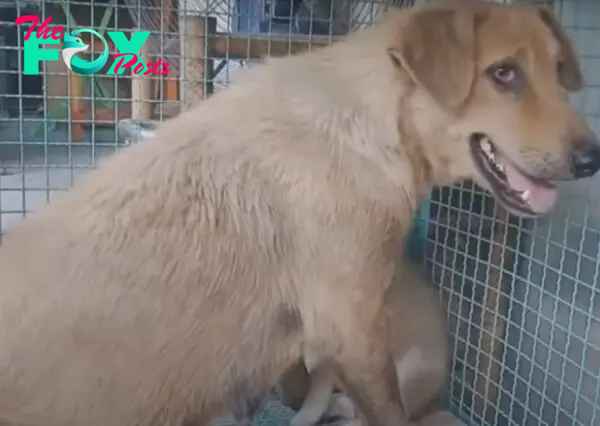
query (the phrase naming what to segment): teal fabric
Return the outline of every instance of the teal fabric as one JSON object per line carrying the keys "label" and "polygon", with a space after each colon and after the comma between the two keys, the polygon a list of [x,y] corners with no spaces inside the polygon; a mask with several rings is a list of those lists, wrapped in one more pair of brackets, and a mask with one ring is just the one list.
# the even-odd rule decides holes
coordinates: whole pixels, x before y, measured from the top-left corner
{"label": "teal fabric", "polygon": [[416,262],[420,263],[424,261],[426,250],[427,239],[431,199],[427,198],[420,206],[414,219],[411,230],[407,239],[407,249],[409,257]]}

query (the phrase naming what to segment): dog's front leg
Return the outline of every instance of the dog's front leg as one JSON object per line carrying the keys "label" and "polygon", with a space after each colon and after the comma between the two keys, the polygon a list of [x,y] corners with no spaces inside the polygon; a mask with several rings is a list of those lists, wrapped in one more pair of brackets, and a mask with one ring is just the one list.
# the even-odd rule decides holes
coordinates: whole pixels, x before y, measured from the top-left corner
{"label": "dog's front leg", "polygon": [[383,308],[383,291],[377,296],[379,288],[365,285],[356,292],[345,289],[335,294],[335,298],[324,303],[323,297],[328,298],[321,292],[321,299],[316,305],[331,307],[326,312],[322,311],[313,316],[314,324],[310,320],[304,325],[309,327],[307,331],[307,343],[317,352],[321,351],[323,362],[327,364],[342,383],[344,389],[357,406],[363,425],[374,426],[405,426],[410,424],[402,408],[395,368],[388,343],[388,321]]}
{"label": "dog's front leg", "polygon": [[359,415],[364,425],[373,426],[405,426],[410,424],[401,406],[401,401],[393,361],[379,324],[359,329],[358,324],[354,334],[346,336],[343,346],[334,359],[334,367],[349,397],[355,402],[359,409]]}
{"label": "dog's front leg", "polygon": [[317,424],[324,414],[330,402],[335,385],[335,378],[326,366],[322,365],[310,370],[310,390],[301,408],[290,423],[290,426],[309,426]]}

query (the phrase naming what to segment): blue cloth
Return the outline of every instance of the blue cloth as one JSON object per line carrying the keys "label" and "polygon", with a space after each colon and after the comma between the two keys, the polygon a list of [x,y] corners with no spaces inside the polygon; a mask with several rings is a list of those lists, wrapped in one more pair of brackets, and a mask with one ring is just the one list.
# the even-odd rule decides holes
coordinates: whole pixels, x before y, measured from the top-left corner
{"label": "blue cloth", "polygon": [[232,28],[234,32],[238,32],[256,34],[260,33],[260,26],[266,15],[265,10],[266,6],[264,0],[236,0],[235,5],[235,10],[234,19],[232,23]]}
{"label": "blue cloth", "polygon": [[412,228],[407,239],[407,250],[409,257],[418,263],[423,263],[426,252],[428,231],[430,211],[430,198],[427,198],[420,206],[413,221]]}
{"label": "blue cloth", "polygon": [[311,22],[305,19],[297,23],[297,16],[302,2],[298,0],[276,0],[271,11],[269,11],[265,0],[236,0],[235,5],[235,12],[232,24],[232,31],[247,34],[267,34],[271,33],[288,34],[298,34],[327,35],[332,34],[332,29],[329,22],[322,22],[315,20]]}

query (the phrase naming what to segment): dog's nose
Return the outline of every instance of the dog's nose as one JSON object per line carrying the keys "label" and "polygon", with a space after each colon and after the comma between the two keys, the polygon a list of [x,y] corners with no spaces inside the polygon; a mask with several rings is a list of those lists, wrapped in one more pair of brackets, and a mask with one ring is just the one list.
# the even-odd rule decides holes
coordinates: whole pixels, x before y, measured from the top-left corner
{"label": "dog's nose", "polygon": [[600,169],[600,141],[594,137],[590,137],[576,142],[572,155],[572,172],[575,178],[578,179],[594,176]]}

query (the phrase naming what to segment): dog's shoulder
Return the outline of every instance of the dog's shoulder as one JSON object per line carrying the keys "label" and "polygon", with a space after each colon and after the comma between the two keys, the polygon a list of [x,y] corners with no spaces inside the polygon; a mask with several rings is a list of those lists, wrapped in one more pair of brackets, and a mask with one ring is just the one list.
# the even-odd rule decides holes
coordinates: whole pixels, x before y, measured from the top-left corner
{"label": "dog's shoulder", "polygon": [[[412,190],[412,173],[409,159],[390,157],[389,152],[397,142],[396,101],[379,77],[370,75],[381,67],[384,78],[390,78],[382,61],[388,61],[384,49],[371,49],[380,36],[358,34],[336,45],[293,57],[273,59],[241,73],[238,80],[229,87],[161,126],[155,137],[108,159],[73,188],[67,196],[70,215],[85,215],[96,218],[86,222],[97,224],[100,215],[112,223],[122,223],[128,230],[160,227],[175,223],[192,223],[208,232],[218,227],[241,226],[238,219],[253,217],[249,229],[256,228],[258,221],[272,227],[272,221],[298,216],[301,209],[329,214],[340,210],[339,200],[345,198],[346,210],[351,211],[359,200],[377,193],[379,200],[399,200]],[[358,180],[352,170],[362,170],[362,178]],[[68,210],[54,202],[54,210]],[[381,106],[379,110],[368,110],[373,105]]]}

